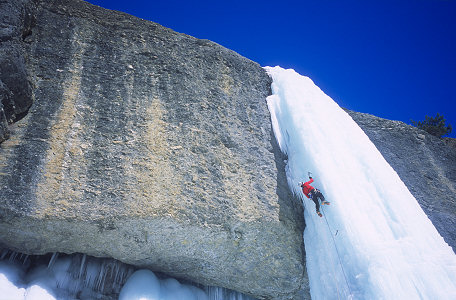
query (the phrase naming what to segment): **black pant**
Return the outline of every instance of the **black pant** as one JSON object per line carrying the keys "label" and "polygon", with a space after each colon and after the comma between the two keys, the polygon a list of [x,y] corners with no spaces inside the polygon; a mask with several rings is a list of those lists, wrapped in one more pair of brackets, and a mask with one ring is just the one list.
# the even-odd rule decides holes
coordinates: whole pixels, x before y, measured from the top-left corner
{"label": "black pant", "polygon": [[313,201],[314,202],[316,207],[316,211],[319,212],[320,208],[320,205],[318,199],[319,197],[322,202],[326,200],[325,199],[323,195],[318,189],[315,189],[310,192],[310,196]]}

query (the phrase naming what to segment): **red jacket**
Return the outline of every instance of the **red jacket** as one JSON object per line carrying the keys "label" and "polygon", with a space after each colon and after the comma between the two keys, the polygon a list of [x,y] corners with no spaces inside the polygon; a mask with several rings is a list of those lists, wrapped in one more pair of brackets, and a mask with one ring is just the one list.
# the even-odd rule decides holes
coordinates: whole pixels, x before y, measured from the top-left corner
{"label": "red jacket", "polygon": [[314,190],[314,186],[313,188],[310,184],[311,183],[314,181],[311,177],[309,181],[304,183],[301,185],[303,193],[305,194],[307,198],[310,198],[308,194],[313,190]]}

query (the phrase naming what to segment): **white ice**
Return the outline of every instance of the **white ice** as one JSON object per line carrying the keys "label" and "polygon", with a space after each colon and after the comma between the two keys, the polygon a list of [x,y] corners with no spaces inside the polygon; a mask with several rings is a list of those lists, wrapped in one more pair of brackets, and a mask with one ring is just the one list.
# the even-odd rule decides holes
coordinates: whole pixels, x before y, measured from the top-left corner
{"label": "white ice", "polygon": [[[24,265],[14,261],[0,261],[0,300],[41,300],[74,299],[76,295],[84,299],[93,299],[97,297],[92,290],[98,283],[100,277],[106,270],[101,261],[90,260],[86,262],[85,255],[82,265],[73,264],[71,258],[59,258],[55,254],[48,265],[37,265],[30,271],[26,271]],[[173,278],[158,279],[152,271],[142,269],[135,272],[130,276],[122,288],[119,296],[120,300],[172,300],[176,299],[189,300],[201,300],[216,299],[223,300],[223,296],[218,298],[217,293],[219,288],[213,287],[206,292],[201,289],[189,284],[183,284]],[[250,299],[233,292],[237,299]],[[85,277],[74,278],[75,270]]]}
{"label": "white ice", "polygon": [[55,300],[55,298],[47,289],[43,287],[38,284],[30,284],[29,286],[25,286],[22,282],[22,277],[24,277],[24,271],[16,264],[8,262],[0,262],[0,300]]}
{"label": "white ice", "polygon": [[119,300],[172,300],[176,299],[195,300],[207,300],[209,299],[203,290],[200,289],[193,286],[179,283],[177,280],[172,278],[161,280],[156,277],[154,273],[148,270],[143,269],[137,271],[130,276],[128,280],[122,288],[119,296]]}
{"label": "white ice", "polygon": [[456,299],[456,255],[444,241],[405,185],[362,130],[357,125],[331,98],[326,95],[308,78],[300,75],[293,70],[286,70],[279,67],[265,67],[272,80],[273,95],[267,98],[275,135],[282,151],[288,155],[286,170],[289,185],[296,194],[303,196],[297,182],[308,180],[307,172],[312,171],[314,181],[313,186],[320,189],[331,205],[322,208],[324,217],[320,218],[315,211],[315,203],[304,197],[306,228],[304,234],[307,264],[312,299]]}

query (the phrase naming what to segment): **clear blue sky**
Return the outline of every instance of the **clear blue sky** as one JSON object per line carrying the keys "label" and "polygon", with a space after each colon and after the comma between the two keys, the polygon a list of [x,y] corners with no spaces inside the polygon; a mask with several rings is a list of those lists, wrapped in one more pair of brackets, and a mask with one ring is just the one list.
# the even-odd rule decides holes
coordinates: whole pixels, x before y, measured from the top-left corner
{"label": "clear blue sky", "polygon": [[433,116],[440,112],[454,128],[451,137],[456,137],[456,0],[364,0],[260,1],[218,0],[186,1],[166,0],[144,1],[88,0],[92,3],[110,9],[122,11],[195,37],[214,41],[264,66],[280,66],[294,69],[301,74],[308,76],[327,94],[342,106],[356,111],[370,113],[380,117],[410,123],[410,119],[424,120],[425,115]]}

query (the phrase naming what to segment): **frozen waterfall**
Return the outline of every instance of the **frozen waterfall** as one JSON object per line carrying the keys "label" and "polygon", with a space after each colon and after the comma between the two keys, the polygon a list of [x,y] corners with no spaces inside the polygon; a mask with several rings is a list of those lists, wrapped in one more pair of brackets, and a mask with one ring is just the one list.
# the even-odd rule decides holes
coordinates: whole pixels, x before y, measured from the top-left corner
{"label": "frozen waterfall", "polygon": [[357,124],[329,97],[322,92],[309,78],[299,75],[293,70],[286,70],[279,67],[265,68],[273,80],[272,88],[273,94],[267,99],[276,138],[283,152],[288,155],[286,170],[289,185],[296,194],[302,194],[297,182],[308,180],[307,173],[311,170],[315,181],[312,185],[320,190],[332,204],[322,208],[323,218],[317,216],[313,202],[304,197],[306,227],[304,237],[311,294],[313,299],[456,299],[456,256],[453,251],[444,241],[400,178]]}

